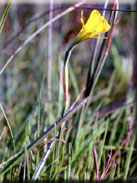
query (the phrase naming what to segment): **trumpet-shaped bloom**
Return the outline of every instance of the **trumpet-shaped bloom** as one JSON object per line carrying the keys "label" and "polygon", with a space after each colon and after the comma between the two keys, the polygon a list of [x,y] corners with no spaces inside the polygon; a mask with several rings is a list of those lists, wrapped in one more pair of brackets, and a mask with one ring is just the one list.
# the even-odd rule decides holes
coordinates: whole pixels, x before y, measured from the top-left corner
{"label": "trumpet-shaped bloom", "polygon": [[105,18],[101,16],[101,15],[97,10],[93,10],[90,15],[89,19],[88,19],[86,24],[84,24],[83,11],[81,11],[81,18],[82,28],[77,36],[72,42],[69,46],[69,47],[66,53],[65,54],[64,60],[65,62],[66,63],[70,52],[75,45],[81,42],[90,38],[96,38],[96,37],[98,34],[107,32],[111,27],[108,23]]}
{"label": "trumpet-shaped bloom", "polygon": [[90,38],[96,38],[96,37],[98,34],[107,32],[111,27],[108,23],[105,18],[101,16],[101,15],[97,10],[93,10],[90,15],[89,19],[87,20],[86,24],[84,24],[83,11],[81,13],[81,18],[82,28],[76,38],[74,42],[73,43],[77,44],[81,42]]}

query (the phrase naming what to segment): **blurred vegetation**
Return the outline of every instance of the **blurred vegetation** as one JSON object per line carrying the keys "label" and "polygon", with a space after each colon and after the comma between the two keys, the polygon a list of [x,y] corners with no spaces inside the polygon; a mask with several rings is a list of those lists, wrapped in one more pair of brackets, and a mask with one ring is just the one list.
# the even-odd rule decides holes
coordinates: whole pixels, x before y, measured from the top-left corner
{"label": "blurred vegetation", "polygon": [[[115,30],[114,35],[108,56],[92,95],[90,99],[90,104],[82,121],[80,130],[76,128],[79,112],[78,110],[66,123],[62,128],[60,133],[48,157],[44,167],[40,174],[39,179],[74,179],[79,180],[83,179],[92,180],[97,180],[97,173],[95,167],[95,155],[92,150],[97,151],[97,163],[100,176],[107,166],[108,158],[109,153],[111,157],[111,166],[104,178],[111,179],[129,179],[133,181],[136,177],[137,166],[136,162],[137,156],[132,135],[133,105],[128,103],[133,101],[133,97],[129,95],[132,72],[132,67],[134,56],[134,46],[133,41],[134,37],[134,23],[133,21],[134,13],[122,12],[118,12],[118,16],[120,21]],[[6,180],[30,180],[35,177],[38,166],[40,161],[47,149],[49,144],[49,140],[56,135],[57,129],[53,130],[43,141],[44,142],[27,152],[26,148],[62,116],[62,110],[64,103],[64,99],[62,79],[63,59],[69,44],[75,37],[81,28],[80,17],[81,9],[77,9],[67,14],[53,23],[52,34],[52,47],[51,90],[47,91],[47,72],[49,68],[47,67],[48,57],[48,28],[43,31],[30,41],[16,56],[9,64],[0,77],[0,102],[4,112],[0,111],[0,161],[1,173],[10,161],[1,166],[5,162],[15,154],[25,149],[25,156],[12,167],[3,175],[0,178],[1,181]],[[29,37],[44,24],[49,21],[48,13],[38,20],[31,23],[11,42],[4,46],[6,42],[20,30],[21,30],[24,24],[49,9],[49,5],[12,5],[0,38],[1,43],[0,68],[2,68],[8,59],[19,46]],[[69,90],[71,98],[70,105],[74,102],[85,85],[90,62],[95,45],[96,39],[90,39],[80,44],[72,51],[69,68]],[[7,124],[7,118],[10,125],[15,141],[15,153],[13,150],[13,142]],[[91,10],[84,10],[84,17],[86,22]],[[121,5],[120,9],[129,9],[134,8],[129,5]],[[65,9],[58,9],[52,13],[56,16]],[[6,6],[1,6],[0,17],[2,16]],[[102,40],[98,44],[97,57],[101,48]],[[51,95],[51,101],[49,98],[48,91]],[[112,13],[108,11],[106,17]]]}

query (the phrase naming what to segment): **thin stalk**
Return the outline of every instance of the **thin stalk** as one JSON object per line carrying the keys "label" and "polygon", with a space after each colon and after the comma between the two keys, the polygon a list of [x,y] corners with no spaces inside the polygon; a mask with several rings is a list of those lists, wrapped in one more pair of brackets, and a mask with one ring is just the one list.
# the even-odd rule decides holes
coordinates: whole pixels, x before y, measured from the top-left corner
{"label": "thin stalk", "polygon": [[15,155],[15,142],[13,134],[10,123],[9,122],[4,110],[2,104],[0,102],[0,107],[4,116],[9,130],[12,141],[13,145],[13,150]]}
{"label": "thin stalk", "polygon": [[[133,71],[131,83],[132,89],[133,94],[134,92],[134,100],[137,101],[137,36],[136,32],[137,28],[137,16],[135,16],[134,19],[134,45],[135,45],[134,49],[135,57],[133,65]],[[136,102],[134,109],[134,129],[133,127],[134,131],[133,132],[136,138],[135,148],[137,148],[137,132],[136,134],[137,130],[137,104]],[[137,7],[137,1],[136,3],[136,9]]]}
{"label": "thin stalk", "polygon": [[44,73],[43,78],[40,90],[39,98],[38,105],[38,110],[39,108],[38,113],[38,124],[37,128],[38,132],[38,138],[40,135],[40,122],[41,118],[40,120],[41,116],[41,113],[40,115],[41,111],[41,105],[42,93],[43,87],[44,85],[45,75]]}
{"label": "thin stalk", "polygon": [[[52,68],[52,30],[53,24],[51,23],[48,28],[48,54],[47,69],[47,83],[48,95],[48,99],[51,103],[51,96],[52,98],[51,93],[51,86],[52,88],[51,84],[51,80]],[[50,11],[49,14],[49,23],[53,17],[53,11]],[[50,9],[53,9],[53,6],[54,0],[50,0]]]}
{"label": "thin stalk", "polygon": [[125,164],[123,175],[123,179],[126,180],[127,180],[130,167],[131,160],[134,148],[136,137],[133,133],[132,135],[131,142],[129,143],[131,143],[129,151],[127,153]]}
{"label": "thin stalk", "polygon": [[[96,59],[94,58],[96,58],[98,49],[97,48],[99,47],[99,43],[100,39],[97,39],[95,45],[95,47],[92,60],[91,69],[91,74],[93,74],[95,63]],[[106,9],[108,4],[108,0],[105,1],[104,10],[102,16],[105,17],[105,9]],[[99,35],[98,37],[100,37]]]}
{"label": "thin stalk", "polygon": [[5,11],[4,12],[4,13],[0,21],[0,35],[1,33],[3,28],[8,14],[11,4],[12,0],[9,0]]}
{"label": "thin stalk", "polygon": [[69,148],[68,152],[69,150],[68,155],[68,174],[67,172],[68,176],[68,180],[71,180],[71,160],[72,162],[71,157],[72,159],[71,150],[72,152],[71,147],[71,143],[69,143],[69,147],[67,148]]}
{"label": "thin stalk", "polygon": [[24,158],[24,162],[23,175],[23,183],[25,181],[26,173],[26,165],[27,161],[26,160],[27,154],[26,147],[26,143],[25,145],[25,149]]}
{"label": "thin stalk", "polygon": [[54,139],[50,144],[47,150],[44,154],[35,172],[32,178],[32,180],[36,180],[39,176],[42,171],[42,170],[44,167],[48,157],[54,145],[57,138],[58,138],[59,132],[60,131],[58,131]]}
{"label": "thin stalk", "polygon": [[[63,82],[64,88],[65,102],[65,106],[64,113],[68,110],[70,97],[69,96],[69,82],[68,69],[68,65],[71,54],[71,51],[73,50],[68,50],[65,55],[64,60],[64,84]],[[67,57],[66,55],[67,53]]]}

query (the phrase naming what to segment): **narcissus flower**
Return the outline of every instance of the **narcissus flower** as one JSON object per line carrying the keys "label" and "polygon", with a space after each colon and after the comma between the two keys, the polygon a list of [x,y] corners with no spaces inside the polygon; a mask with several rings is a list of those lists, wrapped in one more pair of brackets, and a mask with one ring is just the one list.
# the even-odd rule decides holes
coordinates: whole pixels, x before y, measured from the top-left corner
{"label": "narcissus flower", "polygon": [[93,10],[90,15],[89,19],[87,20],[86,24],[84,24],[83,11],[81,11],[81,18],[82,28],[77,36],[72,42],[69,46],[68,49],[65,54],[64,61],[66,64],[68,57],[68,56],[73,47],[81,42],[90,38],[97,38],[99,37],[95,37],[99,34],[107,32],[111,27],[108,23],[105,18],[101,16],[101,15],[98,10]]}
{"label": "narcissus flower", "polygon": [[69,98],[68,85],[69,78],[68,75],[68,64],[72,49],[73,49],[75,45],[79,44],[81,42],[90,38],[96,38],[96,37],[98,34],[107,32],[110,28],[110,26],[106,20],[100,14],[97,10],[93,10],[90,15],[89,19],[88,19],[86,24],[84,24],[83,11],[81,13],[81,18],[82,28],[77,36],[72,42],[69,46],[68,49],[65,54],[64,59],[64,84],[65,102],[65,111],[68,105]]}
{"label": "narcissus flower", "polygon": [[105,18],[101,16],[101,15],[98,10],[93,10],[90,15],[89,19],[87,20],[86,24],[84,24],[83,11],[81,11],[81,18],[82,28],[77,36],[73,41],[70,47],[72,47],[77,44],[81,42],[90,38],[97,38],[96,36],[101,33],[105,33],[105,32],[109,31],[109,30],[111,27],[108,23]]}
{"label": "narcissus flower", "polygon": [[82,28],[76,39],[79,42],[83,41],[90,38],[96,38],[94,37],[98,35],[98,34],[107,32],[110,28],[110,26],[107,21],[106,21],[104,17],[103,18],[97,10],[93,10],[91,13],[89,18],[86,24],[84,26],[83,10],[81,13],[81,18]]}

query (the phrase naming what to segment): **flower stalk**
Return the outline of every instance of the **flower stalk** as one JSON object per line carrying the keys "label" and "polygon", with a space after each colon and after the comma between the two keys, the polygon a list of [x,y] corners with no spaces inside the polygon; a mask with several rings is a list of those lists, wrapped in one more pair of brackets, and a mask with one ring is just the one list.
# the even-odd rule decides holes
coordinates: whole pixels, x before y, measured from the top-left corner
{"label": "flower stalk", "polygon": [[[81,19],[82,27],[79,33],[75,39],[72,42],[69,46],[65,54],[64,59],[64,81],[63,86],[64,86],[65,104],[65,113],[67,109],[68,109],[70,97],[69,96],[69,92],[68,88],[69,84],[68,67],[68,65],[70,57],[72,50],[75,46],[83,41],[84,41],[90,38],[97,38],[99,37],[95,37],[99,34],[107,32],[111,27],[108,23],[106,19],[103,17],[101,15],[98,11],[99,10],[93,10],[90,15],[88,20],[87,21],[85,25],[84,20],[83,11],[81,11]],[[105,39],[107,38],[102,38]]]}

